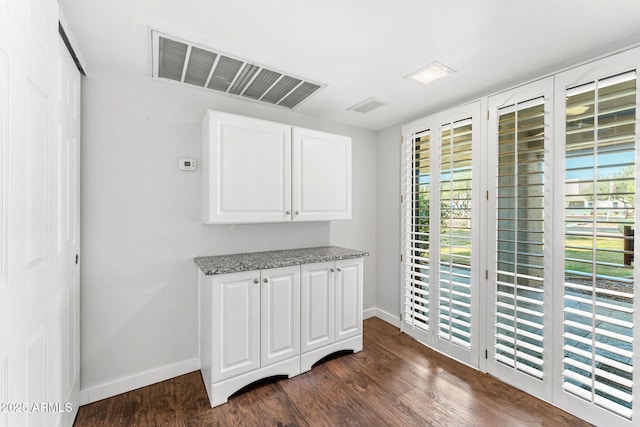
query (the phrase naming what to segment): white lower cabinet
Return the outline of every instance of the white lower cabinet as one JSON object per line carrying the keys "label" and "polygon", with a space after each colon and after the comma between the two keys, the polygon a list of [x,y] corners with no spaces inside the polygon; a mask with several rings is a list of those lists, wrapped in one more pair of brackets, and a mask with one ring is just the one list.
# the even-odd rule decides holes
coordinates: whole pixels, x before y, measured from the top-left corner
{"label": "white lower cabinet", "polygon": [[362,258],[264,270],[214,275],[199,274],[200,300],[200,354],[202,375],[212,407],[226,402],[231,395],[243,387],[263,378],[282,375],[291,377],[307,371],[318,361],[335,351],[350,350],[356,352],[362,350]]}
{"label": "white lower cabinet", "polygon": [[310,370],[314,363],[337,351],[346,350],[352,350],[356,352],[362,350],[362,326],[363,258],[357,258],[338,261],[301,265],[301,292],[302,348],[301,373]]}

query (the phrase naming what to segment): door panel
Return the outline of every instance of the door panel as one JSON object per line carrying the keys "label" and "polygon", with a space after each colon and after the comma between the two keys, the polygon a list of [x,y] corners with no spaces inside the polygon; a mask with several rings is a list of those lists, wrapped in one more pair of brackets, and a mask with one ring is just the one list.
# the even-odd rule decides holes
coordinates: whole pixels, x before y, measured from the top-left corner
{"label": "door panel", "polygon": [[60,286],[58,290],[58,319],[57,348],[60,395],[65,403],[71,403],[73,411],[62,414],[64,419],[63,423],[72,422],[79,406],[79,368],[80,334],[79,316],[80,258],[80,118],[81,76],[63,40],[58,40],[58,68],[60,72],[57,90],[57,122],[55,152],[57,163],[55,180],[57,186],[55,211],[56,225],[56,258],[60,273]]}
{"label": "door panel", "polygon": [[261,349],[261,366],[263,367],[300,354],[300,266],[294,266],[261,271],[261,325],[262,331],[261,336],[262,340]]}
{"label": "door panel", "polygon": [[209,111],[203,123],[203,168],[202,172],[205,179],[203,189],[203,223],[244,223],[267,222],[291,222],[291,126],[231,114]]}
{"label": "door panel", "polygon": [[433,346],[433,336],[431,332],[432,314],[430,296],[432,292],[432,278],[433,270],[431,256],[433,234],[430,221],[438,212],[432,212],[432,175],[434,166],[432,160],[432,134],[434,116],[429,116],[403,128],[403,150],[402,154],[403,172],[402,180],[403,210],[401,215],[403,244],[403,295],[402,300],[403,320],[401,324],[401,330],[429,346]]}
{"label": "door panel", "polygon": [[362,273],[363,265],[363,259],[335,261],[335,340],[339,341],[362,333],[362,316],[363,310],[362,303],[363,281]]}
{"label": "door panel", "polygon": [[[9,14],[8,3],[0,0],[0,402],[9,402],[9,356],[10,346],[14,341],[10,338],[12,334],[11,327],[12,322],[11,309],[15,293],[9,286],[8,280],[9,244],[8,228],[9,204],[8,194],[9,168],[9,106],[10,96],[9,92],[10,64],[10,56],[15,49],[11,41],[15,31],[13,25],[12,18]],[[0,413],[0,427],[8,427],[9,417],[8,413]]]}
{"label": "door panel", "polygon": [[562,284],[554,308],[555,323],[554,346],[563,349],[563,358],[556,363],[554,381],[555,399],[561,407],[570,408],[595,424],[606,424],[615,415],[620,425],[633,425],[637,411],[639,382],[634,370],[638,363],[637,345],[639,334],[637,326],[639,303],[633,294],[639,277],[633,256],[638,246],[632,235],[640,212],[636,208],[635,195],[639,176],[638,123],[636,116],[639,94],[637,80],[640,50],[636,49],[558,75],[556,81],[556,102],[559,121],[556,140],[561,148],[556,169],[561,185],[555,199],[561,198],[555,208],[556,252],[561,260],[554,270],[555,283]]}
{"label": "door panel", "polygon": [[488,372],[505,381],[547,400],[551,399],[551,389],[550,318],[551,287],[546,285],[551,282],[551,236],[545,232],[551,223],[552,175],[552,143],[551,132],[553,80],[548,78],[489,98],[489,185],[491,196],[488,207],[489,237],[487,248],[489,281],[486,313],[490,316],[486,336],[488,353],[487,368]]}
{"label": "door panel", "polygon": [[213,303],[214,329],[213,381],[219,381],[256,369],[260,367],[260,276],[259,272],[252,271],[213,277]]}
{"label": "door panel", "polygon": [[301,265],[301,310],[302,330],[302,353],[330,344],[334,342],[334,262]]}
{"label": "door panel", "polygon": [[431,255],[436,262],[432,282],[438,288],[430,295],[432,307],[437,307],[437,334],[434,330],[434,342],[437,349],[471,366],[478,366],[479,274],[479,245],[480,193],[480,102],[468,105],[438,114],[435,120],[438,130],[434,143],[438,157],[434,159],[437,169],[432,185],[432,202],[438,209],[437,223],[432,223],[432,234],[438,236]]}
{"label": "door panel", "polygon": [[352,183],[351,138],[312,130],[294,127],[292,143],[292,204],[294,212],[293,221],[313,221],[351,219],[351,187]]}
{"label": "door panel", "polygon": [[[56,128],[57,107],[56,96],[59,74],[56,59],[58,55],[58,3],[52,0],[4,1],[0,7],[0,140],[2,154],[2,190],[3,279],[0,289],[1,334],[0,360],[6,370],[5,382],[0,388],[6,387],[6,402],[23,402],[29,405],[53,402],[66,402],[67,396],[62,395],[61,374],[59,293],[64,284],[61,278],[61,261],[56,252],[56,241],[58,215],[56,203],[57,185]],[[0,413],[0,423],[11,425],[56,425],[64,420],[59,412]]]}

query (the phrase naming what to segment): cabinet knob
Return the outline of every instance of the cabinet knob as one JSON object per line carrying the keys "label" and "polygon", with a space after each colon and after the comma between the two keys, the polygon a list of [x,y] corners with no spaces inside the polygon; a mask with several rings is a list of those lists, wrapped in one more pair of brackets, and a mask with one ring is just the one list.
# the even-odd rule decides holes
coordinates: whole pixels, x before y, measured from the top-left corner
{"label": "cabinet knob", "polygon": [[286,215],[290,215],[291,213],[290,209],[289,211],[288,209],[286,212]]}
{"label": "cabinet knob", "polygon": [[341,272],[342,270],[339,266],[337,269],[338,272]]}
{"label": "cabinet knob", "polygon": [[299,215],[301,213],[299,211],[295,211],[295,215]]}
{"label": "cabinet knob", "polygon": [[268,283],[269,281],[269,279],[265,277],[263,280],[264,283]]}
{"label": "cabinet knob", "polygon": [[335,271],[333,267],[332,269],[331,267],[330,272],[334,272]]}
{"label": "cabinet knob", "polygon": [[258,284],[259,282],[259,278],[258,280],[257,278],[253,280],[254,285],[255,284]]}

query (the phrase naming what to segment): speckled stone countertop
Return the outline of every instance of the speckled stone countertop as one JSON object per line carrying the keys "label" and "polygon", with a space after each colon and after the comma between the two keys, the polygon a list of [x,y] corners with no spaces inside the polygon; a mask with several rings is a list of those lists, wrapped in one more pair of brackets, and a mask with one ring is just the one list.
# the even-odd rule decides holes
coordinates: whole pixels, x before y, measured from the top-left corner
{"label": "speckled stone countertop", "polygon": [[214,275],[246,271],[261,270],[288,266],[356,258],[368,256],[368,252],[333,246],[272,251],[247,253],[202,257],[198,257],[193,260],[205,275]]}

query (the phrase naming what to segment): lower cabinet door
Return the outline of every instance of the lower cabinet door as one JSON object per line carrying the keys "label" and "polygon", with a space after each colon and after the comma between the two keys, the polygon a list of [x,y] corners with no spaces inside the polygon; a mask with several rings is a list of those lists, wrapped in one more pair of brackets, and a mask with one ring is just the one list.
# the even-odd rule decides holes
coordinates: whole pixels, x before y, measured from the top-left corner
{"label": "lower cabinet door", "polygon": [[339,341],[362,333],[363,295],[363,258],[336,261],[335,266],[335,341]]}
{"label": "lower cabinet door", "polygon": [[294,266],[261,271],[261,363],[262,367],[296,356],[300,354],[300,266]]}
{"label": "lower cabinet door", "polygon": [[301,321],[302,353],[334,343],[334,281],[335,271],[334,262],[301,265]]}
{"label": "lower cabinet door", "polygon": [[256,369],[260,366],[260,271],[251,271],[214,276],[212,290],[213,309],[212,314],[213,331],[212,378],[214,382],[223,380]]}

